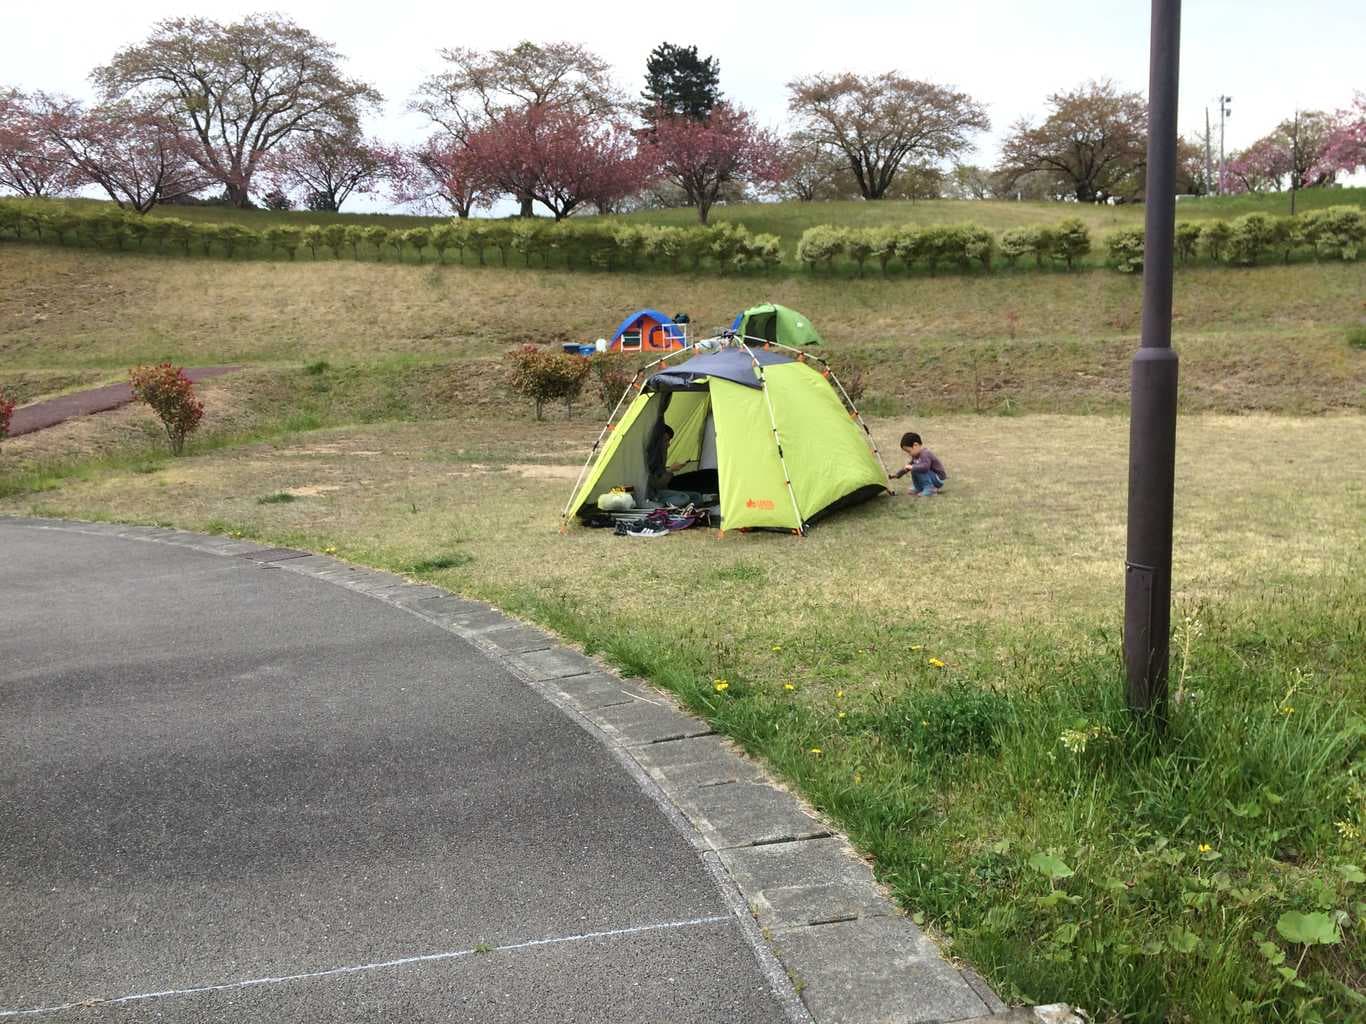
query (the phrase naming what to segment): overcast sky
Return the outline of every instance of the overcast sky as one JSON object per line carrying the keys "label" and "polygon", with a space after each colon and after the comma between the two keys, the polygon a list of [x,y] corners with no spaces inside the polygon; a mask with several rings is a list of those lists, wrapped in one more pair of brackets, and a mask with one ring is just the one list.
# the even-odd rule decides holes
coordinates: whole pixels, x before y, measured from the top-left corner
{"label": "overcast sky", "polygon": [[[954,4],[859,0],[855,3],[760,2],[708,3],[607,3],[525,0],[519,3],[358,3],[351,0],[278,0],[258,6],[196,0],[126,0],[118,4],[78,0],[53,12],[39,4],[9,5],[0,20],[0,84],[89,96],[88,72],[122,46],[140,41],[160,17],[202,15],[227,21],[256,10],[277,9],[339,47],[351,73],[375,84],[386,97],[385,111],[367,129],[392,141],[417,141],[425,132],[424,120],[404,108],[420,79],[439,69],[438,48],[459,45],[481,49],[511,46],[523,38],[580,42],[614,65],[618,81],[634,96],[640,91],[646,55],[661,40],[691,46],[720,60],[722,91],[773,128],[786,125],[786,81],[818,71],[876,73],[889,69],[963,90],[987,105],[994,129],[981,137],[974,162],[994,164],[1001,136],[1019,117],[1038,114],[1048,94],[1105,76],[1127,89],[1147,91],[1149,4],[1140,0],[1062,5],[1031,0],[971,0]],[[1270,0],[1194,0],[1183,10],[1180,115],[1183,135],[1202,130],[1206,105],[1217,125],[1217,95],[1233,96],[1226,137],[1229,150],[1245,146],[1298,109],[1337,109],[1366,85],[1366,2],[1326,0],[1302,7]]]}

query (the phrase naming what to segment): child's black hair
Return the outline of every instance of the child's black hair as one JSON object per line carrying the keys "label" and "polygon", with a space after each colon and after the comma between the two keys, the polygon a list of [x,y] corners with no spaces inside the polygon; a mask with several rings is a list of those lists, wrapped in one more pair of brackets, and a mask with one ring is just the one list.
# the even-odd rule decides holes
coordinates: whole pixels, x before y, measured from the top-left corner
{"label": "child's black hair", "polygon": [[920,434],[913,432],[907,432],[901,437],[900,447],[904,448],[923,443]]}

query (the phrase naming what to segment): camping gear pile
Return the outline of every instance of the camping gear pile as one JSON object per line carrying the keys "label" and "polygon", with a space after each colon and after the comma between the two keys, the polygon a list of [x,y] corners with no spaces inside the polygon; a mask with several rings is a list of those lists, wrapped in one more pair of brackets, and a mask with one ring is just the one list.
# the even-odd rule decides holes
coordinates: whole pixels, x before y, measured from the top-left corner
{"label": "camping gear pile", "polygon": [[888,477],[863,421],[824,361],[794,344],[819,345],[822,339],[806,317],[785,307],[770,304],[746,310],[720,337],[666,355],[639,373],[613,417],[594,446],[563,515],[566,523],[573,517],[596,526],[618,521],[650,524],[642,528],[666,533],[703,522],[730,530],[771,529],[800,534],[825,515],[889,491]]}

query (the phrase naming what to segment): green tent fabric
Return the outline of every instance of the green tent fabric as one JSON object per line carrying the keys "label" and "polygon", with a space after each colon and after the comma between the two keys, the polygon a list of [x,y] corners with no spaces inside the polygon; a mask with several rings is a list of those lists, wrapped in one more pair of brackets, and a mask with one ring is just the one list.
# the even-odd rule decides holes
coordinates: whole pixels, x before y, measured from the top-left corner
{"label": "green tent fabric", "polygon": [[798,348],[823,345],[824,340],[809,319],[799,312],[782,305],[767,303],[752,307],[738,315],[732,326],[736,334],[749,339],[760,339]]}
{"label": "green tent fabric", "polygon": [[[694,363],[716,367],[707,377],[688,374],[686,365],[653,376],[612,432],[565,512],[570,516],[595,511],[597,498],[614,487],[630,487],[637,497],[648,495],[647,448],[661,417],[674,431],[667,461],[687,469],[715,469],[723,529],[776,529],[803,532],[808,525],[829,512],[888,491],[888,475],[826,376],[806,362],[770,352],[752,354],[737,346],[717,355],[699,357]],[[722,364],[740,359],[754,369],[758,387],[720,376]],[[706,466],[708,433],[714,438],[714,464]]]}

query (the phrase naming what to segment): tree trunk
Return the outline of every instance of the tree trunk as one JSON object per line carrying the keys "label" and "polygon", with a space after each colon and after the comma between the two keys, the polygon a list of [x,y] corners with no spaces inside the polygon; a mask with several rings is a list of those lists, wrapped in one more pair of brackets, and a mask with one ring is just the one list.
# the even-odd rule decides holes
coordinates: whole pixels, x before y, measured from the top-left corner
{"label": "tree trunk", "polygon": [[706,226],[708,222],[709,209],[711,204],[703,200],[699,200],[697,206],[699,221],[701,225]]}
{"label": "tree trunk", "polygon": [[533,206],[533,198],[528,195],[519,196],[520,208],[519,216],[522,218],[530,218],[534,217]]}
{"label": "tree trunk", "polygon": [[247,207],[250,203],[249,192],[247,188],[241,185],[228,184],[226,187],[227,195],[232,206],[239,209]]}

